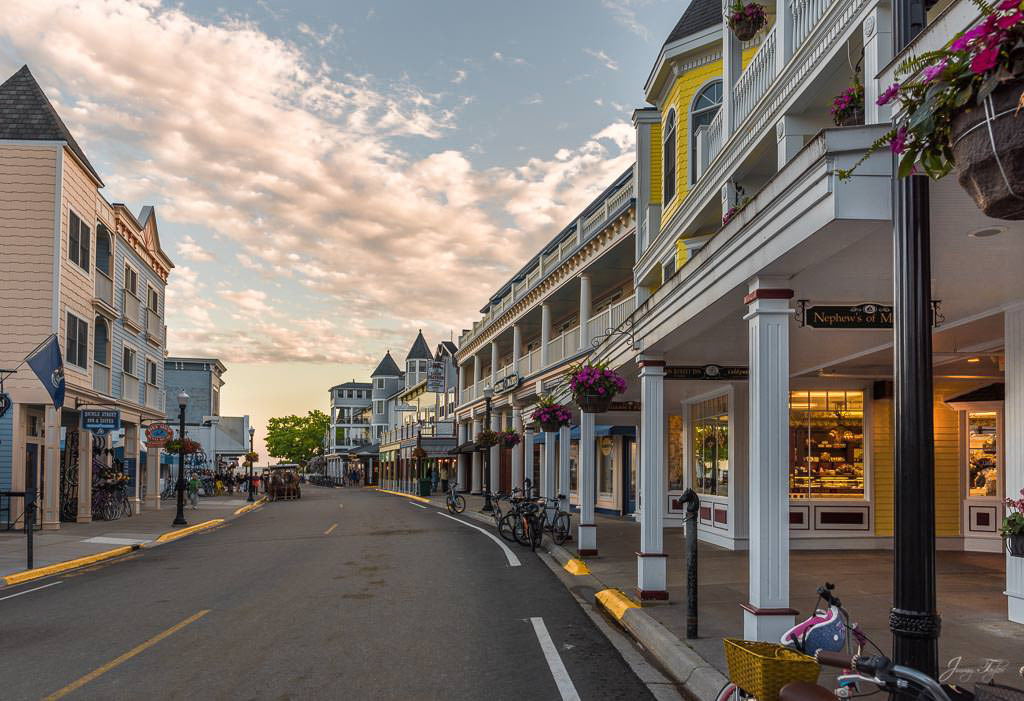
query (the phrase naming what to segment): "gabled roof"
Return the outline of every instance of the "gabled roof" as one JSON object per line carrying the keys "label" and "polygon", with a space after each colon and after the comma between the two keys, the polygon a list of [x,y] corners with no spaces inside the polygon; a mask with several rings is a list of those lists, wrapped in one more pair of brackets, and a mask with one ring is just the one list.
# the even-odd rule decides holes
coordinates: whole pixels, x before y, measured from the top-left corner
{"label": "gabled roof", "polygon": [[689,4],[663,45],[667,45],[715,25],[723,22],[721,4],[720,0],[692,0]]}
{"label": "gabled roof", "polygon": [[420,359],[433,360],[433,356],[426,342],[421,330],[420,330],[409,352],[406,357],[406,360]]}
{"label": "gabled roof", "polygon": [[31,73],[27,65],[24,66],[0,86],[0,139],[43,141],[63,141],[100,185],[104,184],[101,179]]}
{"label": "gabled roof", "polygon": [[442,341],[439,345],[435,355],[435,359],[439,360],[446,354],[450,355],[454,357],[457,351],[457,347],[452,341]]}
{"label": "gabled roof", "polygon": [[391,377],[399,377],[401,372],[397,364],[388,350],[385,355],[376,368],[371,374],[371,378],[380,376]]}

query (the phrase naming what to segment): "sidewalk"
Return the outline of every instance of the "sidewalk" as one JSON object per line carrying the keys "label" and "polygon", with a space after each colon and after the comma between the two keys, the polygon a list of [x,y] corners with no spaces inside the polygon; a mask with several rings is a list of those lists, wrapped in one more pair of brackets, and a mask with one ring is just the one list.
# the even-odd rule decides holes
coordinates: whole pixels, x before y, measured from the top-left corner
{"label": "sidewalk", "polygon": [[[171,525],[175,515],[176,502],[172,499],[163,501],[159,510],[148,509],[130,518],[111,521],[94,521],[90,523],[62,523],[59,530],[34,531],[34,566],[37,568],[99,553],[121,546],[146,544],[155,541],[161,534],[187,527]],[[231,517],[238,508],[247,505],[245,496],[225,496],[201,498],[197,510],[186,503],[185,518],[189,526],[213,519]],[[0,532],[0,577],[26,570],[26,533],[20,531]]]}

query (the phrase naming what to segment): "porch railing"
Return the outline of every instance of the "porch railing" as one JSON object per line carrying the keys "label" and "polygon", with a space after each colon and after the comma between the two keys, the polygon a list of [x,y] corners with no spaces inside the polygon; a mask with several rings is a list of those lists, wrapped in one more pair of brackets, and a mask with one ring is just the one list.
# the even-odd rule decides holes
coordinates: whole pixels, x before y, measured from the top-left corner
{"label": "porch railing", "polygon": [[94,361],[93,374],[93,385],[95,390],[109,396],[111,392],[110,382],[111,380],[111,371],[108,365],[99,361]]}
{"label": "porch railing", "polygon": [[776,26],[772,26],[761,45],[739,77],[734,88],[735,124],[740,124],[749,115],[753,108],[771,85],[776,75],[776,61],[775,57],[776,39]]}
{"label": "porch railing", "polygon": [[121,396],[122,398],[135,403],[139,403],[139,380],[135,376],[127,374],[122,374],[122,389]]}
{"label": "porch railing", "polygon": [[123,317],[130,323],[138,327],[142,308],[140,299],[133,294],[127,289],[123,289]]}
{"label": "porch railing", "polygon": [[784,0],[789,2],[792,16],[792,39],[794,52],[801,46],[828,8],[836,0]]}
{"label": "porch railing", "polygon": [[146,312],[146,335],[152,340],[157,343],[162,342],[162,321],[157,313],[147,307]]}
{"label": "porch railing", "polygon": [[95,280],[95,294],[96,298],[102,301],[112,308],[114,304],[113,285],[113,281],[108,274],[97,268]]}

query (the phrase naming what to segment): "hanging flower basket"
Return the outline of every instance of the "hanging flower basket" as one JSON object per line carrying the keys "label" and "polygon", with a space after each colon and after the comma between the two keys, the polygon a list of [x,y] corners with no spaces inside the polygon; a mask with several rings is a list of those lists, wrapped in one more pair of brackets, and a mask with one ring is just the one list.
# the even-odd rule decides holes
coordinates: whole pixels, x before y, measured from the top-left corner
{"label": "hanging flower basket", "polygon": [[603,364],[592,365],[588,364],[571,366],[568,376],[569,383],[572,393],[573,399],[584,413],[603,413],[607,411],[615,395],[625,391],[627,386],[623,378]]}
{"label": "hanging flower basket", "polygon": [[731,30],[740,41],[749,41],[767,24],[767,18],[764,6],[753,1],[742,5],[740,0],[736,0],[730,7],[728,18],[728,24]]}
{"label": "hanging flower basket", "polygon": [[189,438],[183,440],[179,439],[172,440],[165,444],[164,449],[164,453],[174,454],[178,454],[182,452],[182,444],[184,444],[184,454],[194,454],[200,452],[202,448],[201,444]]}
{"label": "hanging flower basket", "polygon": [[500,437],[498,433],[490,429],[482,429],[477,435],[475,441],[478,447],[489,448],[498,444]]}
{"label": "hanging flower basket", "polygon": [[556,432],[562,427],[570,424],[572,417],[571,411],[564,405],[557,402],[550,395],[541,397],[537,407],[532,415],[532,419],[539,424],[542,431],[547,432]]}
{"label": "hanging flower basket", "polygon": [[503,431],[499,433],[499,442],[501,446],[511,448],[517,445],[521,442],[521,437],[517,432],[509,430],[511,431]]}
{"label": "hanging flower basket", "polygon": [[[952,119],[953,154],[957,167],[957,175],[960,186],[971,195],[979,209],[990,217],[1011,220],[1024,219],[1024,113],[1018,113],[1021,95],[1024,91],[1024,77],[1001,84],[991,93],[990,100],[980,105],[971,106]],[[986,117],[986,106],[991,110]]]}
{"label": "hanging flower basket", "polygon": [[1020,490],[1021,499],[1015,499],[1006,498],[1004,502],[1008,511],[1003,521],[1000,533],[1006,540],[1006,548],[1010,555],[1016,557],[1024,557],[1024,489]]}
{"label": "hanging flower basket", "polygon": [[865,120],[864,105],[864,89],[858,80],[853,85],[845,89],[837,96],[833,100],[831,111],[833,122],[838,126],[846,126],[863,125]]}

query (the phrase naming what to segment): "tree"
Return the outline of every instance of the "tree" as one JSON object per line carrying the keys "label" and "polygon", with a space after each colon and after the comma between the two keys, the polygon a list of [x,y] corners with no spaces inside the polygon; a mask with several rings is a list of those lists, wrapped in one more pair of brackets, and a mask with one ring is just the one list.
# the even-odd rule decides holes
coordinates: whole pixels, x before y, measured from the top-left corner
{"label": "tree", "polygon": [[270,418],[267,424],[267,435],[265,441],[269,455],[279,458],[284,458],[287,462],[303,465],[313,456],[323,454],[323,441],[330,422],[329,417],[320,410],[312,410],[305,416],[292,415]]}

